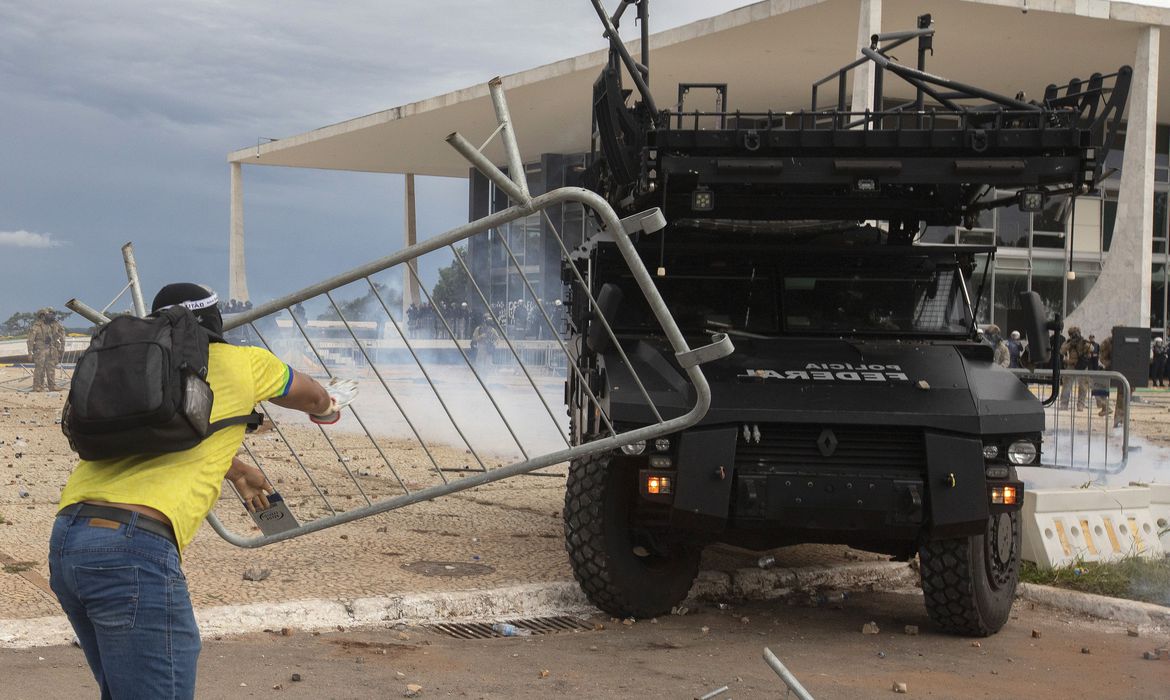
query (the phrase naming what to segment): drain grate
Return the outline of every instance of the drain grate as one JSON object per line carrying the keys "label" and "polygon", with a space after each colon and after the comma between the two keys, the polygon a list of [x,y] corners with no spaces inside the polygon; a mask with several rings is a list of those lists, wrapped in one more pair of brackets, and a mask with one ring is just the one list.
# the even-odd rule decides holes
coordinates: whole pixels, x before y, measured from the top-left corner
{"label": "drain grate", "polygon": [[[569,616],[513,619],[502,621],[534,635],[567,632],[591,631],[595,628],[590,622]],[[494,623],[470,622],[461,623],[438,623],[426,625],[427,629],[449,636],[462,639],[485,639],[505,636],[491,629]]]}

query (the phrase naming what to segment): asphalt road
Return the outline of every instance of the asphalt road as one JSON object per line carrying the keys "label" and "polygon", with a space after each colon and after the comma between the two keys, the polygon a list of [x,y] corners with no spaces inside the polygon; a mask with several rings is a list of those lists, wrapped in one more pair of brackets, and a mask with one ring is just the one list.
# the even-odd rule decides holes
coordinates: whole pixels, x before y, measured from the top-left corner
{"label": "asphalt road", "polygon": [[[897,697],[892,685],[905,682],[908,697],[960,698],[1166,698],[1170,682],[1170,660],[1146,661],[1142,653],[1168,644],[1170,631],[1143,629],[1133,638],[1121,624],[1081,618],[1019,601],[1008,625],[998,635],[978,641],[934,632],[916,593],[862,592],[850,595],[840,608],[793,605],[782,601],[712,606],[686,614],[628,625],[598,616],[587,623],[602,629],[524,637],[463,640],[416,628],[313,634],[292,630],[205,641],[198,684],[200,698],[409,698],[408,684],[418,684],[420,698],[542,698],[559,697],[694,698],[728,685],[719,698],[784,698],[784,686],[762,659],[764,646],[770,647],[816,699]],[[79,648],[52,647],[0,651],[0,678],[4,678],[3,696],[10,700],[97,697]],[[877,622],[880,634],[862,634],[864,623]],[[918,625],[919,635],[906,635],[905,625]]]}

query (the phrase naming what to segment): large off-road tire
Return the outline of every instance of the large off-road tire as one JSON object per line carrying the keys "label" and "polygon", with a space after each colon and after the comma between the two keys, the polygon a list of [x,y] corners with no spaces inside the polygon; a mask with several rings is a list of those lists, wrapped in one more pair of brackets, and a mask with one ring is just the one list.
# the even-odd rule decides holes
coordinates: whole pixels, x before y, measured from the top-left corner
{"label": "large off-road tire", "polygon": [[1020,513],[996,513],[989,517],[985,533],[965,538],[932,541],[920,547],[921,581],[927,610],[932,620],[945,630],[959,634],[975,636],[988,636],[999,631],[1008,619],[1014,598],[1019,576],[1021,538]]}
{"label": "large off-road tire", "polygon": [[591,602],[610,615],[621,617],[647,618],[665,614],[685,598],[698,572],[701,547],[675,544],[668,549],[661,543],[654,543],[642,533],[630,527],[630,515],[637,496],[636,470],[616,464],[612,454],[600,454],[573,461],[570,465],[563,516],[566,547],[575,577]]}

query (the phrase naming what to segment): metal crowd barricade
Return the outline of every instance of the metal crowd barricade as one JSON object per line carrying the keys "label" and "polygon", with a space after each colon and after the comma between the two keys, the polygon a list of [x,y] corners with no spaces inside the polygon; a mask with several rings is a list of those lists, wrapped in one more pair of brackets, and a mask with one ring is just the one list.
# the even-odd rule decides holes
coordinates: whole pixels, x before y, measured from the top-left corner
{"label": "metal crowd barricade", "polygon": [[[511,179],[485,157],[456,132],[446,140],[510,197],[513,206],[253,309],[225,315],[224,332],[232,341],[269,348],[294,368],[325,381],[332,377],[355,378],[361,383],[361,393],[339,425],[326,428],[308,422],[302,414],[266,404],[262,407],[272,427],[245,438],[243,458],[259,467],[280,493],[299,523],[293,529],[255,537],[238,533],[253,526],[240,507],[207,516],[212,526],[226,541],[241,547],[262,546],[602,452],[684,429],[700,421],[710,405],[710,389],[698,365],[732,352],[727,336],[715,336],[711,345],[693,350],[688,346],[628,237],[633,233],[652,234],[666,224],[658,209],[621,219],[603,198],[588,190],[568,187],[531,197],[499,79],[488,84],[499,125],[488,141],[500,134],[507,157]],[[499,228],[537,212],[543,214],[547,207],[576,202],[595,213],[605,235],[613,238],[689,379],[692,405],[684,414],[662,417],[653,425],[623,431],[611,423],[603,402],[590,391],[589,398],[609,432],[601,438],[576,447],[569,436],[561,381],[552,382],[547,368],[561,367],[589,387],[577,366],[575,350],[562,336],[560,303],[542,299]],[[546,340],[537,345],[510,337],[458,245],[476,234],[492,231],[523,284],[524,301],[531,302]],[[470,306],[483,311],[474,334],[467,317],[451,318],[468,306],[446,303],[423,285],[416,269],[430,269],[428,254],[440,256],[451,270],[465,274]],[[428,338],[415,338],[395,296],[404,270],[415,280],[434,319]],[[109,319],[76,301],[70,307],[99,323]],[[578,273],[576,293],[586,295],[593,310],[600,308]],[[641,395],[656,416],[654,394],[641,386]],[[570,249],[554,226],[551,232],[565,257]],[[599,322],[616,342],[606,319],[598,312]]]}
{"label": "metal crowd barricade", "polygon": [[[1112,371],[1061,369],[1061,384],[1056,400],[1046,407],[1045,425],[1040,467],[1079,470],[1091,473],[1116,474],[1126,469],[1129,451],[1129,408],[1133,397],[1129,382],[1121,373]],[[1052,370],[1012,369],[1041,399],[1047,398],[1051,391]]]}

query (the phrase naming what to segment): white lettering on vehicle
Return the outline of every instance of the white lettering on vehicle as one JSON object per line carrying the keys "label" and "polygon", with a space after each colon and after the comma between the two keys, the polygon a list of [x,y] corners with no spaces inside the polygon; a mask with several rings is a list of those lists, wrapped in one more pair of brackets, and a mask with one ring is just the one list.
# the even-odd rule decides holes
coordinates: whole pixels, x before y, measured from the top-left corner
{"label": "white lettering on vehicle", "polygon": [[908,377],[899,365],[834,363],[807,363],[803,370],[748,369],[737,377],[743,379],[824,381],[843,382],[902,382],[909,381]]}

